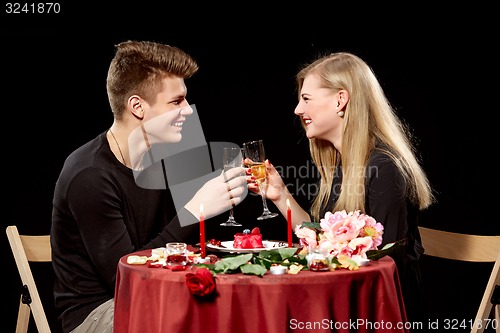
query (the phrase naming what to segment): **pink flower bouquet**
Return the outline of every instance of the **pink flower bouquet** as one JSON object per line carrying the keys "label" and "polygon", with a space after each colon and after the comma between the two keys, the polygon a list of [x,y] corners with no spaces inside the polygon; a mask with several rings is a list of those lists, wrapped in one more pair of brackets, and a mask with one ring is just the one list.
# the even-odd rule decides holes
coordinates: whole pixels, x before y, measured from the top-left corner
{"label": "pink flower bouquet", "polygon": [[323,255],[327,258],[331,269],[339,267],[354,269],[358,268],[368,261],[367,252],[373,250],[377,250],[382,241],[384,227],[371,216],[359,212],[359,210],[348,213],[344,210],[332,213],[328,211],[319,222],[306,222],[295,227],[295,233],[303,247],[301,253],[314,253]]}

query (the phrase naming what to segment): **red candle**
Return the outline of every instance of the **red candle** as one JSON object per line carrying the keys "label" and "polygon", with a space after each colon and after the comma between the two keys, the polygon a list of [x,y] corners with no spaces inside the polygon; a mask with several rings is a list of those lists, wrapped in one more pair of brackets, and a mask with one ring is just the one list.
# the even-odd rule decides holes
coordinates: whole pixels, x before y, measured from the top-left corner
{"label": "red candle", "polygon": [[200,207],[200,240],[201,258],[203,258],[203,260],[206,256],[206,252],[205,235],[205,223],[203,215],[203,205],[201,202]]}
{"label": "red candle", "polygon": [[286,200],[287,204],[287,213],[288,237],[288,247],[293,247],[292,236],[292,223],[291,212],[290,203],[289,199]]}

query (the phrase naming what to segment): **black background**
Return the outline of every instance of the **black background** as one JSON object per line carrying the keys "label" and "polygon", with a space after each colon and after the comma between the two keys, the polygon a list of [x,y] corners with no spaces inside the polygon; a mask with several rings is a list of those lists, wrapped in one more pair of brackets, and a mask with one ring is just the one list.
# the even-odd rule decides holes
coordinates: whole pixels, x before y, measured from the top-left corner
{"label": "black background", "polygon": [[[62,13],[50,15],[1,13],[1,49],[2,113],[3,227],[16,223],[21,233],[47,234],[50,229],[52,190],[65,158],[71,151],[108,128],[113,121],[105,90],[106,74],[116,43],[129,39],[153,40],[177,46],[191,54],[199,63],[201,71],[187,81],[189,102],[196,105],[207,142],[224,141],[239,143],[257,138],[265,139],[267,154],[273,165],[301,167],[309,162],[308,142],[293,111],[297,100],[294,76],[300,66],[321,53],[349,51],[361,56],[373,69],[398,114],[412,129],[419,156],[436,192],[438,203],[423,213],[421,224],[438,229],[477,234],[500,234],[499,222],[494,216],[492,194],[496,148],[494,116],[498,109],[497,57],[498,25],[489,17],[492,10],[482,6],[472,8],[442,7],[438,12],[431,3],[406,4],[405,8],[386,8],[336,3],[326,6],[313,3],[271,9],[263,3],[242,4],[238,9],[217,3],[204,4],[205,8],[185,3],[178,7],[142,2],[104,8],[62,3]],[[492,265],[455,263],[424,257],[422,265],[431,320],[468,320],[474,318]],[[5,310],[2,314],[4,330],[13,332],[21,284],[5,234],[1,236]],[[250,195],[235,211],[235,216],[247,227],[259,226],[266,237],[286,239],[285,219],[281,218],[263,222],[254,221],[261,209],[260,199]],[[49,268],[34,266],[35,279],[41,279],[39,288],[49,317],[54,323],[50,285],[52,277]],[[207,223],[207,237],[232,238],[234,230],[217,226],[226,215]],[[298,187],[314,183],[314,179],[284,177],[286,181]],[[307,208],[311,198],[298,192],[297,199]]]}

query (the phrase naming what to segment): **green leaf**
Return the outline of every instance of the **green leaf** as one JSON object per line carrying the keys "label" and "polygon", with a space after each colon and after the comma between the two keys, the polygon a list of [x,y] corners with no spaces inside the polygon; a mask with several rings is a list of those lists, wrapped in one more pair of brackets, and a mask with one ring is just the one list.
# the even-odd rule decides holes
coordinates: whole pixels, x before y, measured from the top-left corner
{"label": "green leaf", "polygon": [[307,267],[307,260],[304,255],[299,255],[291,257],[290,257],[280,263],[285,266],[289,266],[293,264],[297,264],[302,265],[305,267]]}
{"label": "green leaf", "polygon": [[280,254],[282,260],[293,257],[297,251],[297,248],[280,248],[275,250]]}
{"label": "green leaf", "polygon": [[251,274],[255,275],[262,276],[267,272],[267,268],[262,266],[258,264],[245,264],[241,266],[240,269],[243,274]]}
{"label": "green leaf", "polygon": [[231,257],[227,257],[223,258],[215,263],[215,267],[214,268],[217,272],[221,272],[225,273],[236,270],[241,266],[246,263],[252,259],[253,254],[249,253],[247,254],[242,254],[237,256]]}
{"label": "green leaf", "polygon": [[277,248],[279,249],[274,249],[261,251],[259,255],[258,256],[272,260],[279,261],[281,261],[293,256],[297,251],[297,248]]}
{"label": "green leaf", "polygon": [[331,264],[334,264],[338,266],[342,264],[338,261],[337,257],[332,257],[331,260]]}
{"label": "green leaf", "polygon": [[253,264],[259,265],[267,269],[268,269],[273,265],[271,264],[276,263],[276,261],[256,256],[254,256],[252,260]]}
{"label": "green leaf", "polygon": [[277,250],[278,249],[275,249],[271,250],[266,250],[262,251],[258,254],[257,254],[253,257],[263,259],[268,261],[277,262],[282,260],[282,256],[280,254]]}
{"label": "green leaf", "polygon": [[303,222],[301,225],[302,228],[307,227],[312,229],[316,229],[320,231],[321,231],[321,227],[320,223],[316,222]]}
{"label": "green leaf", "polygon": [[263,265],[267,270],[274,264],[280,264],[285,260],[293,257],[297,250],[297,248],[280,248],[278,249],[274,249],[261,251],[259,254],[255,254],[252,260],[254,264]]}
{"label": "green leaf", "polygon": [[371,250],[366,252],[367,258],[375,261],[387,255],[390,255],[396,252],[402,248],[406,243],[406,239],[403,239],[398,241],[391,243],[386,244],[382,249],[378,250]]}

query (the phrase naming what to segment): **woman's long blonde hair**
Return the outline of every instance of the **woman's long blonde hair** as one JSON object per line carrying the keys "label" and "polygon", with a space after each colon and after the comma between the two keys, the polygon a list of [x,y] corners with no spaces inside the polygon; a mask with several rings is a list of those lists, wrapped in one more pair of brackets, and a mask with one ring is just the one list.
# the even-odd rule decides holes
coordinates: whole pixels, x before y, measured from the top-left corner
{"label": "woman's long blonde hair", "polygon": [[411,202],[421,209],[428,207],[434,200],[430,183],[417,158],[411,140],[411,135],[405,126],[396,115],[371,68],[361,59],[355,55],[345,52],[337,52],[319,59],[300,70],[296,77],[300,94],[305,77],[313,73],[321,78],[323,86],[335,92],[346,90],[349,94],[349,100],[345,109],[341,153],[330,142],[319,139],[310,139],[310,150],[312,158],[321,175],[319,192],[311,205],[311,213],[314,219],[319,222],[320,209],[326,205],[331,193],[335,168],[341,163],[343,175],[340,194],[333,210],[344,210],[349,211],[358,210],[365,211],[365,169],[370,155],[377,144],[387,147],[386,153],[394,160],[405,180],[407,195]]}

